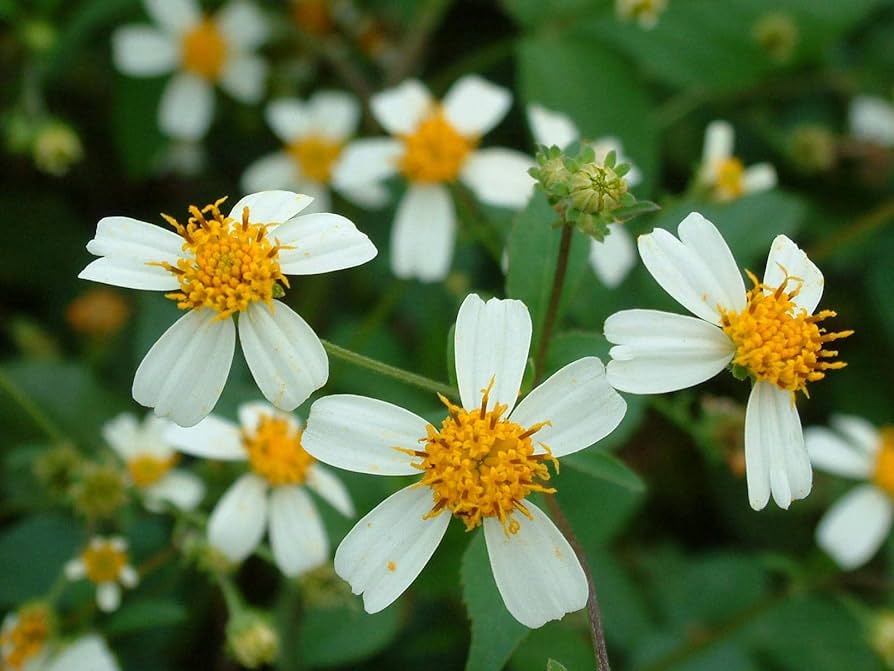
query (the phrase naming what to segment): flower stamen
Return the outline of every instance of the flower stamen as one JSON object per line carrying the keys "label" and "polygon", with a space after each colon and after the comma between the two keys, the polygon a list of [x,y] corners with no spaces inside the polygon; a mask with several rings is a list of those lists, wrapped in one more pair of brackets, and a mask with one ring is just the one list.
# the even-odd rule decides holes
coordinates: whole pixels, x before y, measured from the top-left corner
{"label": "flower stamen", "polygon": [[228,46],[226,40],[212,20],[206,18],[184,34],[181,45],[182,60],[183,68],[189,72],[210,81],[216,80],[220,75],[226,62]]}
{"label": "flower stamen", "polygon": [[243,429],[242,436],[243,445],[248,453],[250,465],[255,472],[274,486],[300,484],[306,481],[310,467],[316,462],[303,448],[300,441],[303,431],[283,417],[269,415],[261,418],[254,432],[250,434]]}
{"label": "flower stamen", "polygon": [[404,154],[398,159],[398,169],[411,182],[429,184],[455,181],[458,176],[468,155],[478,143],[477,138],[464,137],[451,125],[441,110],[437,110],[421,122],[414,131],[401,137],[404,143]]}
{"label": "flower stamen", "polygon": [[880,443],[876,458],[875,466],[872,478],[873,483],[881,489],[890,497],[894,500],[894,426],[890,426],[880,429]]}

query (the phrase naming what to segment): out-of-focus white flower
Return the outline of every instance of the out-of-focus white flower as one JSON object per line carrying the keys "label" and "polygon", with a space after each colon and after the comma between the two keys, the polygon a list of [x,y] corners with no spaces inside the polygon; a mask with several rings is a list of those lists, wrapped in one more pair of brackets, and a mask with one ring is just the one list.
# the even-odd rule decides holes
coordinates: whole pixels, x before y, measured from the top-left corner
{"label": "out-of-focus white flower", "polygon": [[64,570],[66,577],[73,581],[86,578],[97,587],[96,599],[98,607],[105,612],[117,610],[121,600],[121,586],[132,588],[139,582],[139,576],[135,569],[129,564],[128,547],[127,541],[120,537],[112,537],[108,538],[94,537],[79,557],[66,563]]}
{"label": "out-of-focus white flower", "polygon": [[204,16],[197,0],[143,0],[144,7],[156,26],[128,25],[117,29],[112,36],[113,59],[117,68],[125,74],[140,77],[151,77],[175,72],[162,95],[158,116],[159,127],[169,136],[186,140],[197,140],[204,136],[212,120],[214,108],[214,85],[218,84],[231,96],[244,103],[257,103],[264,94],[267,64],[253,52],[268,38],[269,28],[265,19],[255,5],[245,0],[232,0],[212,16]]}
{"label": "out-of-focus white flower", "polygon": [[856,138],[885,147],[894,147],[894,103],[887,99],[874,96],[857,96],[851,102],[849,112],[850,133]]}
{"label": "out-of-focus white flower", "polygon": [[769,190],[777,185],[777,176],[775,168],[767,162],[758,163],[746,168],[740,159],[733,154],[734,140],[734,129],[727,121],[713,121],[706,128],[702,160],[698,177],[701,184],[710,190],[713,197],[719,201],[731,201],[747,194]]}
{"label": "out-of-focus white flower", "polygon": [[661,14],[666,10],[667,4],[667,0],[616,0],[615,5],[615,11],[617,16],[624,20],[635,20],[641,28],[649,30],[655,27]]}

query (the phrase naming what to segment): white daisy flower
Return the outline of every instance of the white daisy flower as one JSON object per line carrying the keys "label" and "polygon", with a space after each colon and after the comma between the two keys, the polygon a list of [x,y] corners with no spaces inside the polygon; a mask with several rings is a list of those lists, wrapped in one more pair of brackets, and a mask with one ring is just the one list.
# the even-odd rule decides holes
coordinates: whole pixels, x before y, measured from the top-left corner
{"label": "white daisy flower", "polygon": [[706,127],[702,161],[698,178],[701,184],[710,190],[713,198],[719,201],[732,201],[744,195],[772,189],[777,183],[776,169],[770,164],[765,162],[756,164],[746,168],[740,159],[733,154],[734,132],[732,125],[725,121],[713,121]]}
{"label": "white daisy flower", "polygon": [[734,371],[750,376],[754,382],[746,409],[745,428],[746,476],[751,507],[757,510],[764,508],[771,493],[779,507],[788,508],[792,500],[805,497],[810,492],[812,476],[795,401],[795,393],[802,390],[807,396],[807,383],[824,378],[825,371],[844,367],[844,362],[830,361],[838,352],[825,349],[829,342],[851,335],[851,331],[828,333],[819,323],[837,314],[829,310],[814,312],[821,298],[824,282],[822,273],[790,239],[780,234],[772,243],[762,282],[748,271],[753,287],[747,291],[730,249],[715,226],[698,213],[689,214],[678,227],[679,240],[666,230],[658,229],[637,239],[642,262],[664,290],[698,318],[651,310],[625,310],[608,317],[604,328],[606,338],[614,344],[607,370],[608,380],[618,390],[640,394],[664,393],[686,388],[707,380],[731,364]]}
{"label": "white daisy flower", "polygon": [[265,398],[281,409],[292,410],[328,380],[328,359],[321,343],[309,325],[279,298],[289,283],[286,275],[310,275],[353,267],[371,260],[378,252],[369,239],[344,217],[326,212],[296,217],[311,201],[310,197],[286,191],[266,191],[243,197],[225,217],[219,209],[222,200],[201,210],[193,205],[187,226],[164,214],[177,233],[124,216],[105,217],[98,223],[96,236],[87,245],[88,251],[99,256],[79,274],[80,278],[128,288],[166,291],[187,314],[174,323],[151,348],[136,371],[132,394],[136,401],[183,426],[194,425],[211,411],[223,391],[234,352],[236,331],[233,318],[239,312],[238,327],[242,349],[253,376]]}
{"label": "white daisy flower", "polygon": [[616,16],[624,20],[635,20],[641,28],[648,30],[652,29],[657,26],[660,15],[666,10],[667,4],[667,0],[616,0],[615,5]]}
{"label": "white daisy flower", "polygon": [[460,180],[484,203],[513,208],[523,208],[531,194],[534,182],[526,172],[533,164],[531,158],[519,152],[503,148],[477,149],[481,138],[505,116],[511,104],[511,92],[472,74],[457,80],[440,103],[434,100],[422,81],[410,80],[373,96],[370,103],[373,116],[392,137],[359,139],[348,145],[333,175],[333,183],[337,189],[367,189],[398,173],[407,181],[408,187],[397,208],[391,236],[391,265],[396,276],[431,282],[444,279],[449,272],[455,241],[456,215],[447,184]]}
{"label": "white daisy flower", "polygon": [[158,115],[159,126],[164,133],[177,139],[196,140],[204,136],[212,120],[214,109],[214,84],[218,85],[235,99],[247,103],[259,102],[264,92],[267,64],[253,52],[268,38],[269,28],[262,14],[254,5],[244,0],[232,0],[212,16],[204,16],[197,0],[143,0],[144,7],[156,26],[128,25],[117,29],[112,36],[113,59],[118,70],[127,75],[147,78],[174,72],[162,95]]}
{"label": "white daisy flower", "polygon": [[102,435],[111,448],[119,455],[126,465],[130,483],[141,492],[147,508],[154,512],[162,511],[166,502],[182,510],[194,510],[204,496],[205,488],[201,478],[186,470],[174,468],[180,455],[166,438],[165,433],[172,424],[168,421],[150,414],[146,416],[141,424],[132,413],[122,413],[102,426]]}
{"label": "white daisy flower", "polygon": [[274,560],[286,576],[300,575],[324,563],[329,557],[329,542],[321,519],[305,486],[317,494],[343,515],[350,517],[355,513],[348,491],[338,479],[302,448],[302,424],[292,415],[280,412],[266,403],[245,403],[238,409],[240,425],[212,415],[192,428],[171,427],[166,436],[182,451],[191,455],[220,460],[247,461],[252,471],[240,477],[228,490],[215,507],[208,522],[208,538],[210,543],[232,561],[240,562],[253,553],[268,529]]}
{"label": "white daisy flower", "polygon": [[877,428],[861,417],[841,415],[831,419],[833,430],[822,427],[809,427],[804,430],[807,449],[813,466],[833,474],[865,481],[842,498],[822,518],[816,531],[817,544],[832,557],[841,568],[849,570],[863,565],[877,552],[889,534],[894,514],[894,427]]}
{"label": "white daisy flower", "polygon": [[[599,279],[607,286],[611,288],[617,287],[633,268],[636,262],[635,248],[632,236],[621,223],[613,223],[608,225],[610,233],[602,242],[591,241],[589,260],[592,268]],[[538,104],[530,104],[527,109],[529,125],[536,143],[548,146],[557,146],[562,149],[581,139],[579,130],[568,116],[548,109]],[[618,163],[630,163],[623,153],[623,148],[619,139],[611,136],[585,142],[594,149],[596,162],[603,162],[610,152],[615,152]],[[642,178],[639,171],[634,165],[623,178],[629,188],[639,184]]]}
{"label": "white daisy flower", "polygon": [[[333,172],[339,161],[346,143],[356,132],[360,116],[360,106],[356,99],[347,93],[332,91],[316,92],[306,103],[293,97],[272,101],[266,108],[266,121],[283,145],[282,149],[259,159],[246,169],[241,182],[244,191],[249,192],[279,188],[298,191],[312,196],[314,201],[305,212],[327,211],[330,207],[330,187]],[[387,190],[379,183],[360,188],[339,190],[343,195],[361,206],[372,208],[384,205],[388,197]]]}
{"label": "white daisy flower", "polygon": [[849,123],[851,135],[861,140],[885,147],[894,148],[894,103],[882,97],[861,95],[854,98],[851,102],[849,110]]}
{"label": "white daisy flower", "polygon": [[495,580],[506,607],[519,622],[534,628],[585,606],[588,594],[586,577],[570,545],[551,521],[528,497],[534,492],[551,493],[547,463],[592,445],[616,428],[627,409],[624,401],[606,381],[601,360],[591,356],[569,364],[540,385],[516,406],[519,389],[528,358],[532,329],[529,312],[521,301],[492,299],[486,303],[476,295],[468,295],[458,313],[455,332],[455,364],[462,407],[443,399],[448,415],[438,428],[411,412],[386,402],[354,395],[333,395],[314,402],[304,437],[305,449],[322,461],[347,470],[380,475],[424,474],[418,482],[393,494],[360,520],[335,551],[335,571],[362,597],[367,613],[379,612],[398,598],[421,572],[444,535],[451,515],[462,520],[468,531],[482,525]]}
{"label": "white daisy flower", "polygon": [[64,573],[68,579],[74,581],[86,578],[97,586],[96,598],[99,609],[105,612],[117,610],[121,600],[121,586],[132,588],[138,584],[139,576],[136,570],[129,564],[128,547],[127,541],[120,536],[105,538],[97,536],[93,538],[80,556],[67,562],[64,568]]}

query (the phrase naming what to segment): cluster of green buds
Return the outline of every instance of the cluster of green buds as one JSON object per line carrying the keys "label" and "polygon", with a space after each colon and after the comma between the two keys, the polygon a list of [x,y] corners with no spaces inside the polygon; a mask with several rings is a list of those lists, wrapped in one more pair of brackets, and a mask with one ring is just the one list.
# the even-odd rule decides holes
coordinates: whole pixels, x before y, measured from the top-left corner
{"label": "cluster of green buds", "polygon": [[537,182],[537,188],[544,192],[550,204],[562,215],[563,223],[570,225],[601,242],[609,232],[608,224],[626,222],[636,216],[659,209],[653,202],[639,200],[629,191],[625,176],[632,167],[628,164],[618,162],[614,151],[608,153],[603,161],[598,161],[594,149],[585,143],[578,150],[576,156],[571,157],[557,147],[539,147],[535,157],[537,165],[528,171]]}

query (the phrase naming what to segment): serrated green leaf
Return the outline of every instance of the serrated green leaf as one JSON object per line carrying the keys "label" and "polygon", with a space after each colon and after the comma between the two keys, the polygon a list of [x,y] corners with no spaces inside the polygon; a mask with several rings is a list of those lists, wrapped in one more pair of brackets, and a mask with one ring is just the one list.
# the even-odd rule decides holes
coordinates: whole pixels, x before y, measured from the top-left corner
{"label": "serrated green leaf", "polygon": [[602,450],[592,448],[562,457],[562,463],[598,479],[610,482],[633,492],[642,492],[646,490],[646,484],[642,478],[616,457]]}

